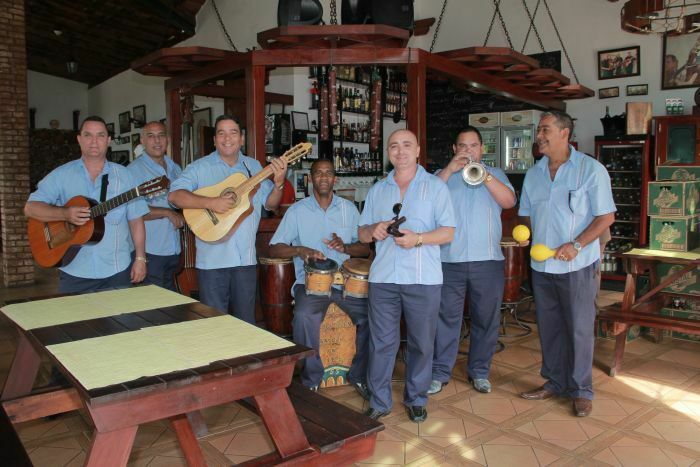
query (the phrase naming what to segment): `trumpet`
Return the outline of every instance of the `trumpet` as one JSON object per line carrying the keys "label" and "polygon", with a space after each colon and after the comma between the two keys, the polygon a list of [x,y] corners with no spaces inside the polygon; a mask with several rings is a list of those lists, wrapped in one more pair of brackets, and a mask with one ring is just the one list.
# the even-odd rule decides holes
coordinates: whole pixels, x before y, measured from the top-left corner
{"label": "trumpet", "polygon": [[485,181],[487,175],[487,171],[481,163],[473,161],[470,159],[466,166],[462,170],[462,177],[465,182],[470,185],[479,185]]}

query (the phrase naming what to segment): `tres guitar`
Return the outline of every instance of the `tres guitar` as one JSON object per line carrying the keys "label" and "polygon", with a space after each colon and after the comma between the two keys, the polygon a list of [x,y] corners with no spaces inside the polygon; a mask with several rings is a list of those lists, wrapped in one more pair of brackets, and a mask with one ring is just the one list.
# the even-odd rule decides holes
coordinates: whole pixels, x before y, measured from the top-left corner
{"label": "tres guitar", "polygon": [[101,203],[89,198],[81,196],[75,196],[66,203],[65,207],[86,207],[90,209],[90,220],[84,224],[79,226],[65,221],[55,221],[43,222],[29,217],[28,224],[28,235],[31,251],[37,263],[43,267],[52,267],[57,265],[62,261],[66,264],[73,260],[82,245],[99,243],[104,234],[104,216],[110,211],[140,196],[152,196],[167,190],[169,186],[169,181],[164,175],[144,183],[139,186]]}
{"label": "tres guitar", "polygon": [[[208,209],[183,209],[183,215],[192,232],[200,239],[207,242],[219,242],[229,237],[246,217],[251,213],[253,208],[251,200],[261,182],[274,172],[269,164],[261,172],[249,178],[240,173],[232,174],[220,183],[196,190],[194,194],[207,197],[231,197],[235,202],[234,208],[220,215]],[[284,153],[281,157],[291,164],[304,157],[310,152],[312,147],[311,143],[300,143]]]}

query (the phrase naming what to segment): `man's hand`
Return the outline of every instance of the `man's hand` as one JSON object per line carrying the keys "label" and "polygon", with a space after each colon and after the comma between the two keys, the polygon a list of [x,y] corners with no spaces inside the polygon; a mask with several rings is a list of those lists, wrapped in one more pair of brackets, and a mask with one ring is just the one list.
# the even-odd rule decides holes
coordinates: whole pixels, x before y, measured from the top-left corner
{"label": "man's hand", "polygon": [[466,151],[460,151],[455,154],[450,161],[445,169],[451,174],[463,169],[469,162],[469,157]]}
{"label": "man's hand", "polygon": [[169,210],[167,216],[170,221],[173,225],[175,229],[179,229],[183,227],[185,222],[182,214],[178,212],[173,210]]}
{"label": "man's hand", "polygon": [[131,282],[134,283],[139,283],[143,281],[146,277],[147,267],[145,262],[140,260],[134,260],[133,263],[130,274]]}
{"label": "man's hand", "polygon": [[564,261],[571,261],[577,256],[578,252],[574,247],[573,243],[569,242],[562,245],[556,249],[553,259]]}
{"label": "man's hand", "polygon": [[276,187],[280,186],[284,183],[286,175],[288,164],[286,159],[280,158],[275,158],[271,160],[270,165],[273,171],[273,181]]}
{"label": "man's hand", "polygon": [[208,209],[216,213],[221,214],[225,213],[230,210],[234,208],[235,204],[236,204],[231,193],[227,193],[223,195],[218,197],[209,198],[208,203]]}
{"label": "man's hand", "polygon": [[65,220],[70,223],[76,225],[83,225],[90,220],[90,209],[87,207],[69,206],[71,207],[64,207],[64,212]]}
{"label": "man's hand", "polygon": [[404,234],[402,237],[394,237],[395,243],[402,248],[407,249],[414,248],[418,241],[418,234],[410,230],[406,229],[399,229],[400,232]]}
{"label": "man's hand", "polygon": [[331,240],[323,239],[323,242],[330,248],[343,254],[347,254],[347,248],[341,237],[337,236],[337,233],[332,233],[332,237]]}
{"label": "man's hand", "polygon": [[374,225],[372,229],[372,238],[377,241],[385,240],[389,235],[387,231],[387,227],[392,224],[393,220],[379,222]]}
{"label": "man's hand", "polygon": [[317,250],[302,246],[297,247],[298,255],[306,264],[310,259],[322,260],[326,259],[325,255],[321,252]]}

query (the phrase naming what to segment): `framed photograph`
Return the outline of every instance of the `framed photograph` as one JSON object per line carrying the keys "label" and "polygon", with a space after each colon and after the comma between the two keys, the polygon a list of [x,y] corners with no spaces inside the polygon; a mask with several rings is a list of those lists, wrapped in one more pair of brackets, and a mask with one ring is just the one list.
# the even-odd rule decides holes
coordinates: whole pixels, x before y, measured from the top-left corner
{"label": "framed photograph", "polygon": [[674,36],[664,35],[663,42],[662,73],[662,89],[674,89],[700,86],[700,64],[698,60],[699,57],[696,52],[700,46],[700,32]]}
{"label": "framed photograph", "polygon": [[129,135],[125,135],[127,136],[121,136],[121,144],[125,144],[130,143],[131,140]]}
{"label": "framed photograph", "polygon": [[131,132],[131,120],[130,122],[131,117],[130,110],[125,112],[121,113],[120,112],[118,122],[119,120],[119,126],[120,134],[127,133]]}
{"label": "framed photograph", "polygon": [[292,111],[292,130],[309,130],[309,123],[308,114],[305,112],[300,112]]}
{"label": "framed photograph", "polygon": [[130,160],[129,151],[125,150],[113,151],[109,150],[107,155],[107,159],[112,162],[114,162],[126,166],[129,164]]}
{"label": "framed photograph", "polygon": [[131,139],[132,149],[131,154],[132,152],[132,160],[135,156],[135,151],[137,147],[140,143],[140,133],[136,133],[131,135]]}
{"label": "framed photograph", "polygon": [[619,97],[619,86],[616,86],[612,87],[602,88],[598,90],[599,99],[604,99],[608,98]]}
{"label": "framed photograph", "polygon": [[629,96],[634,96],[647,95],[648,93],[648,85],[646,84],[642,84],[638,85],[630,85],[626,86],[626,95]]}
{"label": "framed photograph", "polygon": [[307,141],[312,144],[312,149],[311,153],[307,156],[307,159],[318,159],[319,157],[318,137],[318,133],[307,133]]}
{"label": "framed photograph", "polygon": [[625,48],[606,50],[598,52],[598,80],[621,78],[640,75],[640,46],[633,46]]}
{"label": "framed photograph", "polygon": [[203,155],[204,147],[201,140],[203,132],[202,128],[212,126],[212,111],[211,106],[207,108],[204,108],[195,110],[192,115],[193,117],[193,153],[195,160]]}
{"label": "framed photograph", "polygon": [[140,106],[133,107],[133,111],[134,127],[137,128],[142,128],[147,123],[146,116],[146,105],[138,105]]}
{"label": "framed photograph", "polygon": [[108,134],[112,139],[115,135],[114,134],[115,126],[114,128],[114,123],[107,123],[106,126],[108,133]]}

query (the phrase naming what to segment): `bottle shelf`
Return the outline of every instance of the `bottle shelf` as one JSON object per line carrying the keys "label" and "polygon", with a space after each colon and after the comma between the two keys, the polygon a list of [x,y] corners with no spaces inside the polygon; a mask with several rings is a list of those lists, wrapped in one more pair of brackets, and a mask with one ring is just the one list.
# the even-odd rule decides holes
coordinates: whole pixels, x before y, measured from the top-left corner
{"label": "bottle shelf", "polygon": [[633,173],[637,174],[641,173],[641,169],[639,170],[609,170],[608,168],[608,172],[611,173]]}
{"label": "bottle shelf", "polygon": [[617,219],[613,222],[616,223],[623,223],[634,224],[638,224],[639,222],[639,220],[619,220]]}
{"label": "bottle shelf", "polygon": [[637,191],[641,189],[641,187],[626,187],[612,186],[612,189],[615,190],[637,190]]}
{"label": "bottle shelf", "polygon": [[622,236],[617,236],[613,235],[610,237],[614,239],[631,240],[638,240],[638,237]]}

